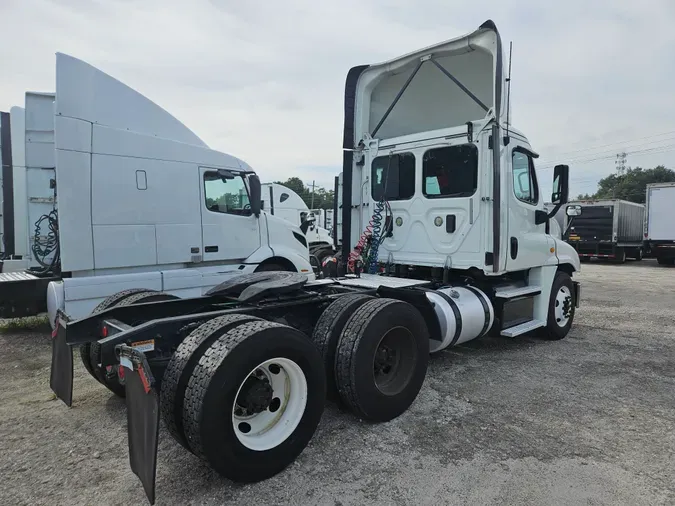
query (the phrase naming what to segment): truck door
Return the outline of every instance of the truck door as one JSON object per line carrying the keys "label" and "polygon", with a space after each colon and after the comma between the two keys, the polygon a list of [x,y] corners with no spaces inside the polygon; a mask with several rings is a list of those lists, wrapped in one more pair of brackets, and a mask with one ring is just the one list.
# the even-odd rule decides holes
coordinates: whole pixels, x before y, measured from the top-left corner
{"label": "truck door", "polygon": [[239,261],[244,260],[260,247],[261,243],[259,221],[251,212],[248,189],[245,178],[240,172],[204,167],[200,167],[199,171],[201,191],[202,241],[203,261]]}
{"label": "truck door", "polygon": [[535,221],[535,211],[544,209],[543,202],[544,198],[539,189],[534,162],[534,157],[529,151],[526,146],[516,145],[511,152],[510,158],[507,163],[508,170],[505,183],[508,190],[505,200],[508,204],[507,270],[514,271],[544,265],[552,254],[550,250],[549,237],[546,233],[546,227],[545,223],[537,225]]}

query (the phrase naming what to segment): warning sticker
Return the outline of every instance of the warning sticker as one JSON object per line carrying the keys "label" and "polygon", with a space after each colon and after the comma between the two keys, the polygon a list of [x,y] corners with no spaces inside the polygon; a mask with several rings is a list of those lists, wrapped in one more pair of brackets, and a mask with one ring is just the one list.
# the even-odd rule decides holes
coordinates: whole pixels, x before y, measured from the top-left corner
{"label": "warning sticker", "polygon": [[142,352],[146,352],[153,351],[154,349],[154,340],[148,340],[144,341],[141,341],[133,343],[130,345],[136,350]]}

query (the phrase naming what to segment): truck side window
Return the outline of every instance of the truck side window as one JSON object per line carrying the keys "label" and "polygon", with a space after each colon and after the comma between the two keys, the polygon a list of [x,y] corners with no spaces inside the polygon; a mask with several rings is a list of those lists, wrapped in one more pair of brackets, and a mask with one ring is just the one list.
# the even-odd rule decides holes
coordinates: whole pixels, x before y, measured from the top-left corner
{"label": "truck side window", "polygon": [[371,195],[374,200],[379,201],[383,195],[386,200],[406,200],[412,198],[415,192],[415,158],[413,154],[408,152],[377,157],[373,160],[371,174]]}
{"label": "truck side window", "polygon": [[205,202],[206,206],[209,211],[229,214],[246,215],[250,214],[250,204],[248,192],[243,178],[239,176],[229,179],[224,179],[219,176],[217,172],[207,172],[204,174]]}
{"label": "truck side window", "polygon": [[451,146],[431,149],[425,152],[423,160],[423,193],[428,198],[445,198],[468,197],[474,194],[477,188],[478,170],[478,150],[474,144],[463,144],[465,145]]}
{"label": "truck side window", "polygon": [[514,193],[517,199],[528,204],[536,204],[538,201],[538,188],[533,160],[529,155],[521,151],[514,150],[512,156],[512,169]]}

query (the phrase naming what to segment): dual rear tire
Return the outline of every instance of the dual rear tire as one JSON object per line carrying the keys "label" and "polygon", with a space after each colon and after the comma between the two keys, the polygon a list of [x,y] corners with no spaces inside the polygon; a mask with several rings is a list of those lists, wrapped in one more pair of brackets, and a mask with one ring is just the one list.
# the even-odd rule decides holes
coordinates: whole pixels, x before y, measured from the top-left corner
{"label": "dual rear tire", "polygon": [[[118,366],[110,366],[105,368],[100,365],[99,360],[100,345],[96,342],[81,345],[79,350],[82,363],[91,376],[113,393],[120,397],[125,397],[125,386],[120,382],[118,374]],[[142,303],[176,299],[177,297],[172,295],[149,289],[138,288],[121,291],[110,296],[105,299],[95,307],[91,314],[93,315],[114,307],[124,306]]]}
{"label": "dual rear tire", "polygon": [[199,326],[180,344],[167,367],[160,395],[161,414],[170,433],[179,443],[204,460],[222,476],[237,482],[254,482],[266,479],[280,472],[296,459],[310,441],[320,421],[324,406],[326,389],[324,368],[318,350],[303,333],[288,326],[245,315],[234,314],[215,318]]}
{"label": "dual rear tire", "polygon": [[330,396],[338,399],[359,418],[373,422],[386,422],[399,416],[407,410],[416,398],[425,379],[429,357],[429,333],[421,313],[411,304],[398,300],[374,297],[361,294],[341,296],[324,311],[315,327],[313,339],[323,359]]}

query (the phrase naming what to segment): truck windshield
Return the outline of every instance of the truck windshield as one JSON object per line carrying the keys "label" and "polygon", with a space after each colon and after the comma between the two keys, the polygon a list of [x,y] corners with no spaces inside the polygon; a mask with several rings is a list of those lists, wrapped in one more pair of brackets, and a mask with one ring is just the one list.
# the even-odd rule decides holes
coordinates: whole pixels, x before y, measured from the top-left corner
{"label": "truck windshield", "polygon": [[391,155],[376,157],[372,163],[372,172],[371,177],[372,183],[372,190],[371,195],[374,200],[379,201],[383,196],[387,200],[406,200],[412,198],[415,192],[415,157],[412,153],[406,152]]}
{"label": "truck windshield", "polygon": [[243,177],[239,176],[232,178],[223,179],[216,172],[206,172],[204,176],[205,201],[207,209],[213,212],[217,212],[231,214],[250,214],[250,201],[246,185]]}
{"label": "truck windshield", "polygon": [[423,172],[424,194],[428,198],[440,198],[467,197],[473,195],[477,189],[478,169],[478,150],[474,144],[463,144],[465,145],[443,147],[431,149],[425,152],[423,160]]}

